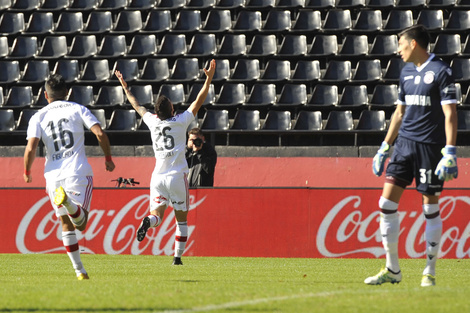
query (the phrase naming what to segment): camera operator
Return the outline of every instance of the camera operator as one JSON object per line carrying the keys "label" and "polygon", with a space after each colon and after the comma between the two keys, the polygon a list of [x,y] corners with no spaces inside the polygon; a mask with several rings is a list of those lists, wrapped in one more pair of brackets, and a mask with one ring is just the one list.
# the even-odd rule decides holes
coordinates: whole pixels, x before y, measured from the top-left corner
{"label": "camera operator", "polygon": [[189,169],[189,174],[188,179],[190,187],[212,187],[214,183],[214,176],[217,159],[217,154],[214,148],[209,143],[205,142],[205,138],[202,132],[199,128],[192,128],[188,134],[188,139],[186,157]]}

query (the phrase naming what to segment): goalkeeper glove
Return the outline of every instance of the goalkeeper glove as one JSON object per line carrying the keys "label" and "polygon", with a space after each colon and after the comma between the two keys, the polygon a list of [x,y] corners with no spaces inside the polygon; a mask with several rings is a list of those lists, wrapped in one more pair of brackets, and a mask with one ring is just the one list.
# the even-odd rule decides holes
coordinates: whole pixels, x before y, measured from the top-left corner
{"label": "goalkeeper glove", "polygon": [[389,151],[390,147],[389,144],[384,141],[381,145],[379,149],[373,159],[372,167],[373,173],[377,176],[381,176],[382,173],[384,169],[384,166],[385,162],[389,155]]}
{"label": "goalkeeper glove", "polygon": [[455,178],[457,178],[458,174],[457,160],[456,155],[456,147],[454,146],[446,145],[441,152],[443,156],[437,166],[435,171],[435,175],[437,175],[439,179],[445,181],[449,181]]}

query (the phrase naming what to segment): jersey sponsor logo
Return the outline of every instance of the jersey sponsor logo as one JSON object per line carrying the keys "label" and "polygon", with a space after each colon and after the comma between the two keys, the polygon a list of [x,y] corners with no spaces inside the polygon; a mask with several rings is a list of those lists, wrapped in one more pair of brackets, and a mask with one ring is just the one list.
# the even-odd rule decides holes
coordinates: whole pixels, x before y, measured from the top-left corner
{"label": "jersey sponsor logo", "polygon": [[405,95],[405,99],[406,105],[428,106],[431,106],[431,99],[429,96],[419,95]]}
{"label": "jersey sponsor logo", "polygon": [[430,71],[429,71],[425,73],[423,81],[426,84],[431,84],[434,80],[434,74],[435,76],[434,72]]}

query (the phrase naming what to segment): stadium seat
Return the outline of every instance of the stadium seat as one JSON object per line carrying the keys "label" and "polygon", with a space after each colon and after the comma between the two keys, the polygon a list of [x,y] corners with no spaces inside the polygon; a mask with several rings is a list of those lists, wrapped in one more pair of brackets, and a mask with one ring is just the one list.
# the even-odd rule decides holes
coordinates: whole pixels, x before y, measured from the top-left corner
{"label": "stadium seat", "polygon": [[381,58],[389,58],[393,56],[397,55],[398,47],[398,40],[397,35],[393,34],[388,35],[376,35],[372,43],[368,54],[370,57]]}
{"label": "stadium seat", "polygon": [[307,44],[307,40],[305,35],[285,35],[280,45],[278,52],[278,56],[287,59],[295,59],[306,55],[308,50]]}
{"label": "stadium seat", "polygon": [[187,0],[162,0],[158,2],[157,7],[158,9],[175,10],[182,9],[185,5],[186,7]]}
{"label": "stadium seat", "polygon": [[352,25],[351,14],[349,10],[335,9],[331,9],[327,11],[322,28],[323,32],[336,33],[340,33],[351,30]]}
{"label": "stadium seat", "polygon": [[295,109],[306,104],[308,98],[307,93],[307,89],[305,84],[295,84],[287,83],[289,84],[284,84],[278,97],[276,101],[273,105],[273,108],[280,109],[290,110],[295,111]]}
{"label": "stadium seat", "polygon": [[118,15],[117,15],[115,24],[113,29],[110,33],[126,34],[130,34],[138,32],[143,28],[142,16],[141,12],[137,10],[135,11],[129,11],[123,10],[125,11],[119,11]]}
{"label": "stadium seat", "polygon": [[68,51],[66,36],[46,36],[43,40],[41,46],[37,55],[37,58],[44,59],[49,59],[56,60],[61,58],[67,55]]}
{"label": "stadium seat", "polygon": [[398,87],[394,83],[389,85],[376,85],[372,93],[371,98],[369,102],[371,109],[375,109],[394,108],[396,102],[398,98]]}
{"label": "stadium seat", "polygon": [[97,35],[98,34],[103,34],[107,33],[113,29],[113,17],[111,11],[92,11],[88,16],[87,21],[82,32],[81,33],[85,35],[93,34]]}
{"label": "stadium seat", "polygon": [[29,60],[26,64],[24,69],[20,80],[18,83],[22,85],[38,86],[43,84],[50,75],[49,62],[46,60]]}
{"label": "stadium seat", "polygon": [[136,113],[134,109],[124,110],[126,109],[116,109],[112,112],[107,129],[107,130],[120,131],[135,131],[137,128],[137,120]]}
{"label": "stadium seat", "polygon": [[397,0],[369,0],[368,4],[367,2],[367,7],[371,9],[380,9],[386,12],[394,8]]}
{"label": "stadium seat", "polygon": [[69,83],[74,82],[79,79],[80,75],[80,65],[78,61],[79,60],[71,59],[69,60],[58,60],[55,65],[53,71],[54,74],[60,74],[64,79],[66,83]]}
{"label": "stadium seat", "polygon": [[16,126],[16,130],[19,131],[25,131],[27,130],[29,121],[32,116],[40,110],[38,109],[22,109],[19,115]]}
{"label": "stadium seat", "polygon": [[423,9],[426,5],[427,0],[397,0],[395,7],[397,9],[407,9],[418,10]]}
{"label": "stadium seat", "polygon": [[238,130],[250,130],[252,131],[259,130],[261,125],[260,116],[260,112],[257,110],[245,110],[241,109],[236,112],[231,129]]}
{"label": "stadium seat", "polygon": [[92,106],[95,108],[102,108],[106,109],[113,108],[118,106],[122,106],[125,102],[124,93],[121,86],[104,85],[104,86],[99,87],[98,93],[97,93],[95,102]]}
{"label": "stadium seat", "polygon": [[270,110],[267,114],[264,122],[262,126],[261,130],[269,130],[286,131],[291,130],[292,126],[291,112],[287,111],[276,111]]}
{"label": "stadium seat", "polygon": [[185,8],[190,9],[195,9],[200,10],[204,12],[208,11],[210,9],[215,5],[217,1],[215,0],[188,0],[186,4]]}
{"label": "stadium seat", "polygon": [[184,103],[185,101],[185,93],[183,84],[162,84],[158,92],[158,97],[162,96],[166,96],[174,105],[179,105]]}
{"label": "stadium seat", "polygon": [[332,56],[337,55],[338,51],[338,43],[336,35],[329,35],[317,34],[313,39],[312,44],[308,52],[308,55],[313,56]]}
{"label": "stadium seat", "polygon": [[467,36],[463,45],[461,53],[462,56],[466,57],[470,56],[470,35],[467,35]]}
{"label": "stadium seat", "polygon": [[71,0],[71,2],[67,10],[72,12],[76,11],[83,12],[88,14],[94,10],[99,6],[100,2],[99,0]]}
{"label": "stadium seat", "polygon": [[320,31],[322,26],[321,13],[320,11],[306,10],[300,10],[296,18],[290,31],[293,32],[299,32],[304,34],[310,32],[316,32]]}
{"label": "stadium seat", "polygon": [[188,48],[187,55],[193,57],[207,57],[213,55],[217,52],[217,47],[215,34],[204,34],[196,33],[192,38]]}
{"label": "stadium seat", "polygon": [[164,81],[170,77],[170,71],[168,61],[168,59],[164,58],[147,58],[144,63],[140,76],[136,81],[143,83],[152,83]]}
{"label": "stadium seat", "polygon": [[120,58],[127,55],[127,46],[126,39],[125,35],[105,35],[102,40],[100,46],[96,55],[96,57],[101,58],[105,58],[109,60]]}
{"label": "stadium seat", "polygon": [[245,35],[251,32],[258,31],[262,28],[262,19],[261,12],[257,11],[253,11],[243,10],[238,15],[232,28],[232,31],[240,33],[244,33]]}
{"label": "stadium seat", "polygon": [[334,82],[338,83],[342,82],[346,82],[350,80],[352,76],[351,63],[350,61],[338,60],[332,60],[327,63],[327,66],[324,73],[323,72],[323,77],[321,77],[320,81],[327,82]]}
{"label": "stadium seat", "polygon": [[245,55],[247,50],[246,43],[246,36],[243,34],[225,34],[222,39],[218,50],[216,54],[219,57],[237,57]]}
{"label": "stadium seat", "polygon": [[442,31],[442,30],[444,26],[444,20],[443,11],[441,10],[420,10],[417,17],[416,24],[420,24],[424,26],[431,32],[437,31],[438,32]]}
{"label": "stadium seat", "polygon": [[12,1],[12,5],[10,6],[9,10],[13,12],[24,12],[36,10],[40,7],[42,1],[38,0],[14,0],[16,1]]}
{"label": "stadium seat", "polygon": [[305,7],[305,0],[278,0],[276,4],[276,8],[289,9],[289,10],[300,9]]}
{"label": "stadium seat", "polygon": [[201,129],[204,130],[228,130],[229,128],[229,115],[227,110],[207,110],[205,114],[201,123]]}
{"label": "stadium seat", "polygon": [[401,70],[405,64],[405,62],[399,57],[392,57],[388,62],[383,75],[383,80],[387,83],[398,83]]}
{"label": "stadium seat", "polygon": [[83,16],[82,12],[76,11],[65,11],[60,14],[53,33],[55,35],[61,35],[72,36],[82,31],[84,27]]}
{"label": "stadium seat", "polygon": [[316,84],[309,99],[305,106],[307,108],[311,109],[322,110],[333,107],[338,105],[339,99],[338,86],[332,85]]}
{"label": "stadium seat", "polygon": [[200,71],[198,59],[196,58],[178,58],[175,62],[171,72],[169,80],[181,82],[187,82],[196,80],[199,76]]}
{"label": "stadium seat", "polygon": [[364,0],[338,0],[336,3],[336,8],[341,9],[361,9],[366,6],[366,1]]}
{"label": "stadium seat", "polygon": [[452,58],[461,54],[461,38],[459,34],[439,34],[436,38],[435,42],[431,50],[433,53],[442,58],[447,58],[446,60]]}
{"label": "stadium seat", "polygon": [[361,109],[365,109],[369,102],[368,99],[367,85],[345,85],[340,97],[337,107],[341,107],[342,109],[346,109],[351,110],[351,107],[355,107]]}
{"label": "stadium seat", "polygon": [[62,11],[66,9],[70,6],[70,1],[68,0],[43,0],[38,10],[40,11],[49,12],[53,12]]}
{"label": "stadium seat", "polygon": [[226,83],[222,85],[219,93],[216,97],[216,99],[212,107],[217,108],[235,108],[243,104],[245,101],[246,96],[245,91],[245,84],[241,83]]}
{"label": "stadium seat", "polygon": [[398,33],[400,31],[413,25],[413,15],[411,10],[402,10],[392,9],[389,14],[388,17],[384,23],[383,31],[390,32]]}
{"label": "stadium seat", "polygon": [[7,131],[7,132],[15,130],[16,127],[14,115],[14,111],[11,109],[3,109],[1,110],[0,111],[0,131],[4,132]]}
{"label": "stadium seat", "polygon": [[99,6],[96,8],[99,10],[103,10],[115,12],[119,12],[126,8],[128,4],[128,0],[100,0]]}
{"label": "stadium seat", "polygon": [[[197,96],[202,88],[204,84],[196,83],[191,85],[188,95],[183,106],[183,107],[187,108],[188,107],[196,100]],[[202,105],[203,107],[207,107],[211,105],[215,100],[216,95],[215,94],[215,89],[213,84],[211,84],[207,95]]]}
{"label": "stadium seat", "polygon": [[276,96],[277,98],[276,90],[276,86],[273,84],[265,84],[257,83],[253,85],[253,86],[250,92],[249,91],[247,101],[241,105],[246,108],[261,110],[262,109],[266,110],[276,102]]}
{"label": "stadium seat", "polygon": [[107,59],[91,60],[86,61],[86,62],[82,71],[80,77],[78,81],[81,83],[92,84],[98,84],[104,82],[110,78],[110,73],[109,64]]}
{"label": "stadium seat", "polygon": [[21,108],[28,107],[33,105],[35,101],[33,91],[31,86],[12,86],[8,91],[3,107],[12,108]]}
{"label": "stadium seat", "polygon": [[36,35],[41,35],[49,33],[53,31],[54,25],[53,12],[33,12],[29,18],[28,25],[25,29],[23,33],[25,35],[31,36]]}
{"label": "stadium seat", "polygon": [[380,31],[382,28],[382,11],[378,10],[360,10],[351,31],[359,32],[363,33],[376,32]]}
{"label": "stadium seat", "polygon": [[453,7],[457,5],[457,1],[455,0],[428,0],[427,3],[427,7],[430,9],[448,9]]}
{"label": "stadium seat", "polygon": [[101,128],[105,130],[106,128],[107,130],[107,124],[106,117],[105,113],[106,113],[104,109],[90,109],[91,113],[97,118],[101,125]]}
{"label": "stadium seat", "polygon": [[345,36],[345,37],[340,50],[339,53],[342,56],[346,56],[349,60],[353,57],[362,57],[367,55],[369,50],[368,39],[366,35],[355,35],[349,34]]}
{"label": "stadium seat", "polygon": [[231,14],[231,10],[210,10],[206,17],[205,21],[201,30],[202,32],[219,33],[226,32],[230,30],[232,26]]}
{"label": "stadium seat", "polygon": [[356,128],[356,130],[371,130],[382,131],[386,130],[386,123],[385,112],[382,110],[373,110],[371,111],[367,110],[363,110],[360,115]]}
{"label": "stadium seat", "polygon": [[327,10],[332,9],[336,7],[336,1],[334,0],[306,0],[306,2],[305,7],[309,9],[320,10]]}
{"label": "stadium seat", "polygon": [[288,32],[292,26],[291,17],[291,12],[288,10],[284,10],[280,11],[276,10],[269,11],[261,29],[261,31],[270,33],[274,33],[278,35],[283,32]]}
{"label": "stadium seat", "polygon": [[9,52],[8,38],[6,37],[0,37],[0,58],[4,58],[4,57],[8,56]]}
{"label": "stadium seat", "polygon": [[115,74],[114,74],[116,70],[119,70],[123,76],[126,82],[133,82],[138,78],[139,74],[138,58],[137,60],[136,58],[130,59],[124,59],[120,58],[122,59],[117,59],[115,63],[114,64],[111,74],[110,81],[115,81],[117,84],[118,80]]}
{"label": "stadium seat", "polygon": [[162,34],[166,33],[170,30],[172,25],[171,16],[171,12],[168,10],[161,10],[153,9],[148,14],[141,33]]}
{"label": "stadium seat", "polygon": [[291,68],[290,61],[286,60],[271,59],[267,63],[259,81],[262,82],[284,82],[290,79],[291,72]]}
{"label": "stadium seat", "polygon": [[0,36],[14,36],[24,31],[25,25],[24,14],[20,12],[16,13],[17,12],[4,12],[0,18]]}
{"label": "stadium seat", "polygon": [[314,83],[320,79],[321,75],[320,62],[317,60],[297,60],[295,67],[290,80],[292,82],[298,82],[306,84],[310,84]]}
{"label": "stadium seat", "polygon": [[178,57],[184,55],[186,52],[187,47],[186,46],[186,38],[184,34],[165,34],[160,44],[160,48],[158,52],[158,56],[171,57]]}
{"label": "stadium seat", "polygon": [[301,110],[298,115],[293,127],[294,130],[298,130],[315,131],[322,130],[323,126],[322,116],[322,112],[320,111],[305,111]]}
{"label": "stadium seat", "polygon": [[269,35],[264,35],[258,34],[260,35],[254,35],[249,48],[247,52],[247,56],[252,57],[261,57],[272,56],[277,53],[277,42],[276,35],[273,34]]}
{"label": "stadium seat", "polygon": [[352,78],[351,82],[356,83],[371,83],[380,81],[382,77],[382,71],[381,64],[380,60],[376,59],[362,59],[358,61],[358,62]]}
{"label": "stadium seat", "polygon": [[457,130],[470,130],[470,111],[464,110],[457,110],[458,120]]}
{"label": "stadium seat", "polygon": [[193,33],[198,32],[202,25],[201,16],[201,12],[198,10],[182,10],[177,13],[175,22],[173,27],[171,31],[178,33]]}
{"label": "stadium seat", "polygon": [[152,56],[157,53],[157,43],[156,36],[152,34],[139,34],[132,37],[129,49],[126,54],[127,57],[139,57]]}
{"label": "stadium seat", "polygon": [[269,10],[275,7],[276,5],[276,0],[246,0],[245,7],[246,8],[250,10]]}
{"label": "stadium seat", "polygon": [[98,52],[98,48],[96,39],[96,35],[76,35],[73,39],[66,58],[75,59],[88,59],[95,56]]}
{"label": "stadium seat", "polygon": [[48,102],[46,98],[45,99],[44,86],[41,86],[38,91],[35,95],[35,101],[31,107],[34,108],[38,107],[39,108],[48,105]]}
{"label": "stadium seat", "polygon": [[245,83],[256,80],[260,79],[260,65],[258,59],[238,59],[235,64],[229,80],[233,82],[237,82],[240,81]]}
{"label": "stadium seat", "polygon": [[354,129],[354,123],[352,115],[352,112],[348,110],[344,111],[331,111],[328,115],[325,125],[324,130],[335,130],[350,131]]}
{"label": "stadium seat", "polygon": [[216,9],[233,9],[234,11],[240,9],[244,8],[246,0],[219,0],[214,7]]}
{"label": "stadium seat", "polygon": [[456,82],[465,82],[469,80],[470,80],[470,59],[468,58],[463,58],[457,57],[452,59],[450,66],[451,66],[453,76]]}
{"label": "stadium seat", "polygon": [[[154,102],[154,97],[152,85],[133,85],[129,88],[131,92],[137,100],[139,104],[148,108],[153,108]],[[131,107],[131,103],[130,105],[128,98],[122,106]]]}
{"label": "stadium seat", "polygon": [[21,59],[30,59],[36,56],[39,48],[38,44],[38,40],[36,36],[28,37],[30,36],[17,36],[14,40],[9,54],[7,58],[8,59],[20,60]]}
{"label": "stadium seat", "polygon": [[70,87],[67,97],[67,100],[75,102],[88,107],[92,107],[95,103],[94,93],[93,86],[85,85],[74,85]]}
{"label": "stadium seat", "polygon": [[20,69],[19,62],[15,60],[7,61],[1,61],[0,59],[0,83],[4,88],[6,84],[7,85],[11,85],[12,83],[16,83],[20,78],[21,77],[21,73]]}

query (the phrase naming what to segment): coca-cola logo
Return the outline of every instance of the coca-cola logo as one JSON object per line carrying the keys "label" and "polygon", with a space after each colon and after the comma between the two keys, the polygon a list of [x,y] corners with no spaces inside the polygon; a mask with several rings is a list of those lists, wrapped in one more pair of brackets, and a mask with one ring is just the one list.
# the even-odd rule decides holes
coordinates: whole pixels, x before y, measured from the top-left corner
{"label": "coca-cola logo", "polygon": [[[165,217],[160,227],[148,229],[147,238],[141,242],[135,241],[135,233],[143,217],[149,214],[149,195],[140,195],[127,202],[123,207],[116,210],[92,209],[89,214],[87,228],[84,232],[76,231],[82,252],[91,253],[122,254],[120,253],[141,254],[150,252],[155,255],[172,255],[174,251],[174,238],[175,226],[173,209],[169,207],[166,211]],[[62,226],[51,207],[47,196],[37,201],[26,213],[19,224],[16,234],[16,245],[20,253],[44,253],[64,251],[64,247],[61,243],[62,231]],[[191,218],[188,222],[189,239],[186,246],[186,254],[195,241],[191,239],[191,233],[195,230],[195,225],[191,225]],[[190,199],[190,211],[195,209],[205,201],[206,197],[197,200],[191,194]],[[101,242],[101,246],[94,243]]]}
{"label": "coca-cola logo", "polygon": [[[341,257],[365,254],[375,257],[383,256],[385,252],[382,246],[379,224],[379,213],[378,209],[367,215],[367,210],[361,209],[361,197],[353,195],[340,200],[324,217],[319,227],[316,238],[316,246],[321,255],[327,257]],[[470,248],[468,242],[470,235],[470,224],[467,219],[466,225],[446,225],[446,221],[451,219],[452,215],[459,210],[467,209],[470,204],[470,197],[462,196],[447,196],[440,199],[440,211],[444,226],[440,248],[440,257],[445,256],[454,250],[457,258],[470,257]],[[399,211],[399,216],[401,224],[399,242],[404,245],[408,257],[415,258],[423,257],[425,250],[425,243],[424,234],[425,220],[423,214],[415,208],[402,207]]]}

